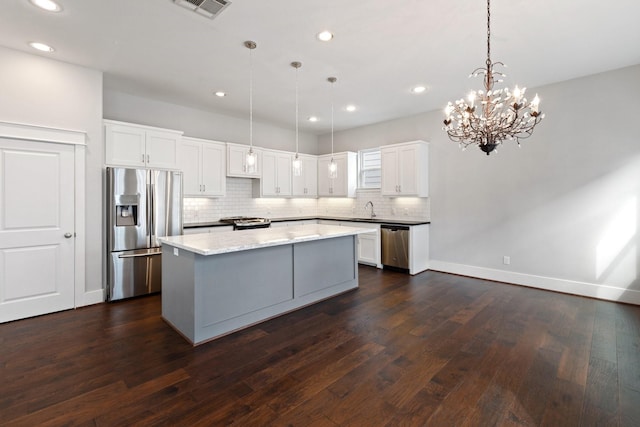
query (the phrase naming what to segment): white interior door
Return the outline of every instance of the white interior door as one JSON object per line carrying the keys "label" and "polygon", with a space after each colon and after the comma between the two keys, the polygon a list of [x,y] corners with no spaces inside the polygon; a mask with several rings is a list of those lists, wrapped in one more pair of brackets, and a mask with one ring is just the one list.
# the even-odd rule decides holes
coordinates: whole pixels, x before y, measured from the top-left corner
{"label": "white interior door", "polygon": [[74,307],[74,147],[69,145],[0,139],[0,322],[4,322],[67,309]]}

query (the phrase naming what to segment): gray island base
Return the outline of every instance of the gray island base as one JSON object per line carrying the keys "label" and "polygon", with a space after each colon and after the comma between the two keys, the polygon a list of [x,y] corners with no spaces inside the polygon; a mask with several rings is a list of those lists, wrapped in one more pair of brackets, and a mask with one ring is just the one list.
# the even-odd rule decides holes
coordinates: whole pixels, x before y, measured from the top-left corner
{"label": "gray island base", "polygon": [[373,230],[348,227],[323,225],[305,225],[276,229],[261,229],[169,237],[162,239],[162,318],[194,346],[266,320],[357,288],[358,282],[356,235]]}

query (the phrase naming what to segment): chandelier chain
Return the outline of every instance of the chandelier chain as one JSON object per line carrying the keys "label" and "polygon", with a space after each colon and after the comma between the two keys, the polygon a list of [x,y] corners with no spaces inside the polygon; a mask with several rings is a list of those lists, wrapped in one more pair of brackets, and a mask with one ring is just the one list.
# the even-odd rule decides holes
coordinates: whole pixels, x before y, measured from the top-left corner
{"label": "chandelier chain", "polygon": [[490,25],[490,0],[487,0],[487,64],[491,64],[490,55],[490,38],[491,34]]}

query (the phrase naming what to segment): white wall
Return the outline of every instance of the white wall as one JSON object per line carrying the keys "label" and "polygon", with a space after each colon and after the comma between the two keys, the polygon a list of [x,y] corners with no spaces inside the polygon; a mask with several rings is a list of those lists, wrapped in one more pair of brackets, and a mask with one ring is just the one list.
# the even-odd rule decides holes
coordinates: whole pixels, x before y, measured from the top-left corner
{"label": "white wall", "polygon": [[[609,299],[640,303],[640,236],[637,231],[640,220],[640,138],[635,126],[640,116],[640,65],[538,88],[546,118],[520,150],[513,144],[500,147],[497,154],[487,156],[476,148],[460,151],[442,130],[443,112],[437,111],[342,132],[335,135],[336,151],[418,139],[430,141],[431,258],[434,269]],[[319,138],[319,150],[326,153],[328,135]],[[511,257],[511,265],[503,265],[504,255]]]}
{"label": "white wall", "polygon": [[[106,88],[104,94],[104,118],[184,131],[185,136],[228,142],[235,142],[249,145],[249,120],[205,111],[160,101],[144,98]],[[289,151],[295,151],[295,131],[257,121],[254,117],[253,129],[254,145],[261,147]],[[299,137],[299,153],[317,154],[317,136],[300,132]]]}
{"label": "white wall", "polygon": [[102,72],[0,47],[0,121],[74,130],[87,132],[86,179],[86,292],[102,290],[102,177],[103,153],[101,124],[102,116]]}

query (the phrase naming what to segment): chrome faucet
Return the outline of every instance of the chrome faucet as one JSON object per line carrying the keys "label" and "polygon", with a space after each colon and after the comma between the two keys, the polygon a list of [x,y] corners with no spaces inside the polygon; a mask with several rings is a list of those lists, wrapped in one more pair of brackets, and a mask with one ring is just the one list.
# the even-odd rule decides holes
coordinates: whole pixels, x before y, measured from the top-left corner
{"label": "chrome faucet", "polygon": [[364,209],[366,210],[369,205],[371,205],[371,214],[370,218],[375,218],[376,216],[375,212],[374,211],[374,206],[372,202],[373,201],[368,201],[365,205]]}

